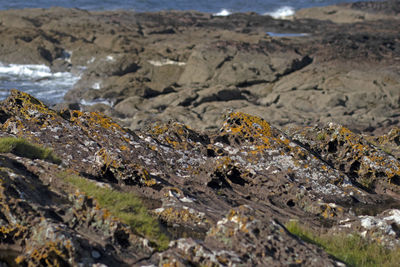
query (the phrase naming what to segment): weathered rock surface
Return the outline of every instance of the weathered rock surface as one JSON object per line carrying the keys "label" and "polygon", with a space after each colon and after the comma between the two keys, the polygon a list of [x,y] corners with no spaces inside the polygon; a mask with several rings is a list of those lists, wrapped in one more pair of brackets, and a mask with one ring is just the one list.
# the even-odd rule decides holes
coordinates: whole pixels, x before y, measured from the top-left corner
{"label": "weathered rock surface", "polygon": [[[6,63],[40,63],[49,65],[54,70],[65,70],[82,73],[81,79],[64,98],[70,103],[99,104],[84,108],[91,111],[100,110],[111,116],[124,126],[134,129],[142,128],[150,122],[176,120],[198,129],[217,129],[222,122],[222,116],[226,110],[232,109],[258,115],[279,127],[291,125],[323,125],[328,122],[340,123],[354,131],[381,133],[400,123],[400,79],[399,14],[400,1],[385,1],[356,3],[298,11],[292,20],[279,20],[253,13],[238,14],[222,17],[196,12],[177,12],[139,13],[119,11],[99,12],[60,8],[0,11],[0,61]],[[307,33],[301,37],[278,37],[273,33]]]}
{"label": "weathered rock surface", "polygon": [[[218,131],[200,132],[176,122],[148,124],[145,130],[133,131],[121,127],[103,114],[73,110],[54,111],[27,94],[14,90],[9,98],[0,103],[0,135],[23,137],[35,143],[50,147],[63,162],[59,165],[40,160],[34,160],[9,153],[0,155],[0,238],[1,248],[0,260],[10,265],[37,266],[49,264],[95,266],[132,266],[172,264],[176,266],[198,265],[213,266],[230,266],[241,264],[246,266],[287,265],[337,266],[344,265],[316,246],[302,241],[288,232],[284,225],[291,219],[301,220],[304,225],[328,231],[359,233],[392,249],[399,248],[400,164],[398,153],[399,130],[395,129],[381,137],[369,137],[357,134],[340,125],[332,124],[319,128],[290,128],[284,133],[261,118],[236,111],[227,113]],[[168,248],[157,251],[153,242],[98,206],[96,199],[74,189],[60,173],[78,175],[103,187],[140,196],[171,238]]]}
{"label": "weathered rock surface", "polygon": [[298,10],[294,16],[295,19],[303,18],[301,19],[307,18],[323,20],[328,20],[339,23],[349,23],[360,22],[368,20],[373,20],[392,19],[397,20],[400,12],[399,4],[399,0],[390,0],[388,1],[360,2],[345,4],[341,4],[333,6],[320,7]]}

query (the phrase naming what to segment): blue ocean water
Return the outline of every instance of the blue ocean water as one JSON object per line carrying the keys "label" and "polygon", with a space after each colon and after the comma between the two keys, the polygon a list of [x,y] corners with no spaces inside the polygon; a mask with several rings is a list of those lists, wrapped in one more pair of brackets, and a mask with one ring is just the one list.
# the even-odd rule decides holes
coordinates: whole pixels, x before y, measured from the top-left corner
{"label": "blue ocean water", "polygon": [[189,0],[33,0],[29,1],[23,0],[0,0],[0,9],[40,8],[46,8],[54,6],[58,6],[91,10],[115,10],[117,9],[132,10],[140,12],[145,11],[176,10],[195,10],[203,12],[217,13],[223,10],[231,12],[246,12],[250,11],[262,14],[273,12],[283,7],[290,7],[296,10],[301,8],[317,6],[331,5],[346,2],[356,2],[361,0],[283,0],[279,1],[273,0]]}

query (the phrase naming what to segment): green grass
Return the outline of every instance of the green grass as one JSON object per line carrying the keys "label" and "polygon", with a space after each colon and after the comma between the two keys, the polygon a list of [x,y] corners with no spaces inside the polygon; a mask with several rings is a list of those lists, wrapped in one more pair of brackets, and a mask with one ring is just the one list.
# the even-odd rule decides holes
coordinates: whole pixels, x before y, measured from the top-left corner
{"label": "green grass", "polygon": [[75,175],[60,174],[61,177],[89,196],[93,197],[99,204],[103,208],[107,209],[111,214],[130,226],[132,230],[145,237],[155,244],[159,250],[164,250],[168,247],[169,239],[165,233],[163,233],[157,220],[150,215],[140,199],[131,193],[120,192],[112,189],[99,187],[91,181]]}
{"label": "green grass", "polygon": [[53,153],[52,149],[43,147],[39,145],[33,144],[24,139],[20,138],[10,137],[2,137],[0,140],[0,153],[12,153],[18,156],[33,159],[40,159],[49,161],[53,163],[60,164],[61,160],[56,156]]}
{"label": "green grass", "polygon": [[353,234],[349,235],[343,234],[327,234],[319,235],[311,230],[299,225],[298,221],[291,221],[286,224],[286,228],[293,234],[302,239],[303,241],[317,245],[336,258],[344,262],[350,266],[398,266],[400,258],[400,248],[392,250],[390,250],[375,242],[369,241],[358,234]]}

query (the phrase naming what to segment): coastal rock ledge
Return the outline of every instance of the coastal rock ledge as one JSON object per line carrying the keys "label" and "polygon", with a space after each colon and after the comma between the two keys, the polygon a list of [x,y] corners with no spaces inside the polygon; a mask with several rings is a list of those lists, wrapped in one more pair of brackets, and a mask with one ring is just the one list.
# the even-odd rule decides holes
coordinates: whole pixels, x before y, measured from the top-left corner
{"label": "coastal rock ledge", "polygon": [[[380,135],[395,126],[400,127],[400,43],[399,39],[400,17],[400,0],[344,4],[300,10],[290,19],[279,19],[251,12],[221,16],[193,11],[132,12],[128,10],[90,11],[73,8],[56,7],[43,9],[0,10],[0,63],[11,68],[13,64],[46,65],[53,73],[66,72],[78,81],[65,93],[63,106],[73,106],[77,109],[88,111],[100,111],[114,119],[121,126],[137,131],[156,119],[167,122],[172,119],[199,130],[216,130],[224,123],[220,115],[230,109],[259,116],[279,128],[298,125],[304,126],[315,125],[323,126],[331,121],[342,124],[354,132],[367,132]],[[33,79],[43,85],[47,77]]]}
{"label": "coastal rock ledge", "polygon": [[343,126],[331,123],[321,128],[292,128],[281,131],[258,117],[239,112],[227,113],[219,131],[200,132],[176,122],[155,123],[140,131],[132,131],[121,127],[103,114],[64,109],[60,111],[51,110],[40,101],[25,93],[13,89],[10,96],[0,104],[0,253],[1,266],[293,266],[343,266],[347,263],[331,255],[315,242],[307,242],[295,235],[291,226],[297,224],[319,234],[321,239],[328,236],[357,236],[368,243],[378,243],[383,252],[399,251],[400,219],[400,129],[394,128],[388,134],[378,137],[370,137],[354,133]]}

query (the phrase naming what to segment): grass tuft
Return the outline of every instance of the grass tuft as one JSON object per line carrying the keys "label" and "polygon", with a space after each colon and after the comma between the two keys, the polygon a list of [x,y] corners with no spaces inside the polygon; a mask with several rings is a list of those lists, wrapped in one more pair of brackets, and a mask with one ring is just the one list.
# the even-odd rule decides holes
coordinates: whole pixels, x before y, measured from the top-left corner
{"label": "grass tuft", "polygon": [[120,192],[107,188],[100,187],[91,181],[76,175],[72,175],[62,174],[64,179],[89,196],[94,198],[99,204],[103,208],[107,209],[111,214],[130,226],[132,230],[145,237],[156,244],[157,248],[160,250],[168,249],[169,239],[165,233],[163,233],[157,220],[150,215],[140,199],[131,193]]}
{"label": "grass tuft", "polygon": [[10,137],[2,137],[0,140],[0,153],[12,153],[18,156],[33,159],[40,159],[49,161],[56,164],[60,164],[61,160],[56,156],[53,153],[52,149],[43,147],[35,144],[33,144],[24,139],[20,138]]}
{"label": "grass tuft", "polygon": [[291,221],[286,224],[286,228],[293,234],[297,236],[304,241],[310,243],[314,244],[324,249],[328,253],[350,266],[398,266],[400,255],[400,248],[391,250],[386,248],[382,245],[371,241],[357,234],[345,235],[347,234],[327,234],[319,235],[315,232],[302,226],[301,227],[297,221]]}

